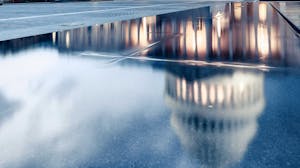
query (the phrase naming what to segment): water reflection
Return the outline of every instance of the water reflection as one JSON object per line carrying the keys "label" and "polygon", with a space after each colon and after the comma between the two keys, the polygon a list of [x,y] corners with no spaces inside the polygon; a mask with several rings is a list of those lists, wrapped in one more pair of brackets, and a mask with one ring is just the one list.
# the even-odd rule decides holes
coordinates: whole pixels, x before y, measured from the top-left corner
{"label": "water reflection", "polygon": [[[264,75],[260,72],[229,70],[222,72],[215,70],[208,71],[191,67],[176,67],[179,69],[167,73],[165,89],[165,100],[168,107],[172,110],[171,119],[171,124],[183,147],[192,157],[199,161],[202,166],[209,167],[223,167],[232,166],[241,161],[256,133],[257,129],[257,119],[262,112],[265,106],[264,93]],[[186,72],[186,74],[182,73],[176,73],[176,71]]]}
{"label": "water reflection", "polygon": [[56,47],[60,52],[81,51],[104,52],[117,52],[123,55],[131,55],[151,57],[167,59],[187,59],[209,61],[232,61],[268,64],[274,66],[284,66],[299,65],[300,41],[290,27],[272,7],[265,3],[239,2],[237,3],[230,3],[173,13],[135,19],[131,20],[108,23],[94,26],[59,32],[55,32],[51,34],[3,42],[0,45],[1,51],[5,54],[9,50],[13,52],[30,46],[43,45],[49,47]]}
{"label": "water reflection", "polygon": [[[126,166],[139,167],[189,167],[201,165],[209,167],[223,167],[233,165],[241,161],[248,151],[248,156],[240,166],[246,166],[254,162],[275,167],[288,167],[284,164],[298,165],[297,154],[298,137],[297,116],[299,90],[296,85],[299,81],[292,73],[286,76],[273,72],[265,73],[249,70],[189,66],[181,64],[150,61],[143,62],[124,60],[122,66],[114,65],[103,68],[98,65],[107,62],[100,59],[88,59],[81,53],[88,51],[96,53],[109,52],[101,55],[109,56],[118,52],[121,57],[125,55],[154,57],[164,59],[186,59],[212,61],[236,61],[260,63],[286,66],[299,65],[299,40],[270,6],[260,3],[232,3],[210,7],[99,25],[15,40],[0,42],[0,46],[3,57],[0,58],[0,167],[66,167],[122,167]],[[265,114],[269,114],[260,123],[260,135],[249,149],[258,128],[257,120],[265,106],[265,95],[272,100],[275,94],[279,100],[268,101],[268,109]],[[183,154],[178,143],[178,138],[185,152],[191,156]],[[165,103],[161,95],[165,86]],[[171,116],[165,112],[168,108],[172,110]],[[196,164],[190,162],[190,158],[195,158]],[[171,118],[171,129],[167,121]],[[264,81],[267,87],[264,92]],[[269,139],[277,139],[276,143]],[[131,66],[138,63],[139,67]],[[268,133],[277,130],[274,134]]]}
{"label": "water reflection", "polygon": [[[132,165],[132,160],[137,160],[140,165],[150,164],[149,158],[145,161],[143,154],[147,151],[156,151],[163,148],[151,146],[157,138],[153,134],[165,134],[166,130],[159,132],[153,126],[163,129],[162,125],[154,125],[150,116],[161,116],[160,108],[152,108],[144,109],[149,103],[157,97],[157,93],[145,88],[164,88],[160,84],[162,73],[153,74],[151,70],[140,68],[113,67],[102,69],[97,68],[99,60],[73,59],[61,55],[55,50],[38,49],[20,53],[0,60],[0,168],[7,168],[35,168],[43,167],[47,168],[60,167],[72,168],[77,167],[124,167],[124,165]],[[152,129],[145,130],[144,123],[149,123]],[[156,155],[149,153],[152,159],[156,161]],[[136,144],[137,141],[143,142],[142,145]],[[159,98],[158,107],[162,106]],[[155,120],[164,120],[159,117]]]}

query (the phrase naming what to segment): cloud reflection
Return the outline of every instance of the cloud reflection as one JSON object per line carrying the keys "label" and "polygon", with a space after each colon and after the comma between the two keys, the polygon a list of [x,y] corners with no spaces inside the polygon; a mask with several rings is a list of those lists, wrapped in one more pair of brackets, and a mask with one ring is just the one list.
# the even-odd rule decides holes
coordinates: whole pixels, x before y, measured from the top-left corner
{"label": "cloud reflection", "polygon": [[[116,137],[130,132],[132,115],[140,114],[142,105],[150,97],[142,97],[146,94],[151,97],[154,93],[149,90],[145,90],[141,81],[148,83],[155,78],[160,78],[148,70],[130,68],[108,67],[104,69],[98,67],[100,61],[61,57],[57,51],[52,49],[39,49],[26,51],[17,55],[0,60],[0,86],[1,90],[0,105],[1,115],[5,116],[5,120],[0,119],[0,167],[77,167],[92,161],[109,159],[105,152],[117,156],[110,161],[114,162],[124,156],[119,154],[123,151],[129,151],[136,141],[131,141],[127,138],[128,142],[121,145],[121,149],[115,148],[112,142]],[[9,100],[19,101],[22,106],[14,111],[7,113],[3,110],[10,109],[13,104]],[[140,151],[136,150],[137,153],[131,152],[130,156],[138,155]],[[141,88],[135,85],[135,81],[139,81]],[[98,165],[105,165],[105,160]],[[154,112],[149,116],[158,114]],[[103,157],[96,159],[97,155]],[[117,137],[123,140],[124,137]],[[154,140],[149,140],[151,144]]]}

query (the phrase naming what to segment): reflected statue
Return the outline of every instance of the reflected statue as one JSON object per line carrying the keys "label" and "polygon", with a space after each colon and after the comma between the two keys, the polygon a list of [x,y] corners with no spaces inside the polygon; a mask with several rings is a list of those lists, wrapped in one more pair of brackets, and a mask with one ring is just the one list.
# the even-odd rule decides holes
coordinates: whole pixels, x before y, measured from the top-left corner
{"label": "reflected statue", "polygon": [[263,74],[259,72],[236,70],[228,70],[224,71],[216,70],[207,70],[204,68],[191,67],[187,69],[181,69],[184,67],[176,67],[187,74],[177,74],[171,69],[172,72],[168,72],[166,76],[165,97],[166,104],[171,110],[171,125],[179,139],[185,151],[189,153],[191,157],[199,161],[202,166],[207,167],[229,167],[241,161],[248,147],[255,135],[257,130],[257,119],[262,112],[265,106],[264,93],[264,78]]}

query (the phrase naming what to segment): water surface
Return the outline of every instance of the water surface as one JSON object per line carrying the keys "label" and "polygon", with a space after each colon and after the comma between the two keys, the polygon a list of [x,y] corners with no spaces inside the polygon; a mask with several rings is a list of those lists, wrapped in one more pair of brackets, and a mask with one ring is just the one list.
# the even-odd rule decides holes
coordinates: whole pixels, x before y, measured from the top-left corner
{"label": "water surface", "polygon": [[300,55],[300,42],[299,37],[286,21],[267,3],[245,3],[216,4],[208,7],[173,13],[105,24],[7,41],[0,42],[0,167],[13,167],[127,167],[299,167],[300,151],[299,113]]}

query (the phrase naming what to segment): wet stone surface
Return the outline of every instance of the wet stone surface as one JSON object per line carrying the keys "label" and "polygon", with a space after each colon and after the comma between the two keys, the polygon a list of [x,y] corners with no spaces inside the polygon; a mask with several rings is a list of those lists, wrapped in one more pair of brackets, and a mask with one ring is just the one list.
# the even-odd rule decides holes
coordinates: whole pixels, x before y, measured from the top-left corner
{"label": "wet stone surface", "polygon": [[299,167],[300,151],[299,113],[300,79],[300,42],[299,37],[274,9],[267,3],[248,3],[221,4],[185,11],[104,24],[13,40],[0,42],[0,166],[9,168],[14,167],[30,168],[39,167],[104,167]]}

